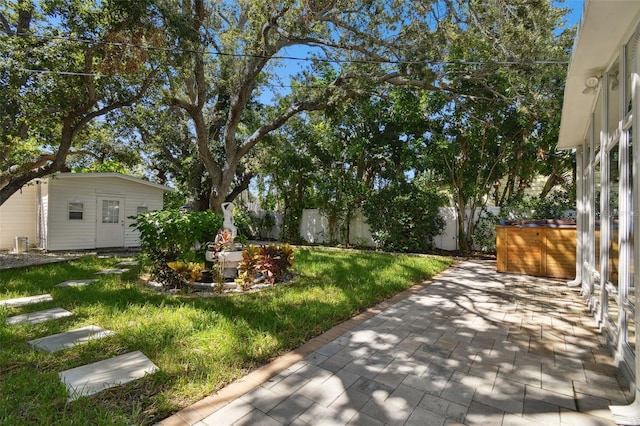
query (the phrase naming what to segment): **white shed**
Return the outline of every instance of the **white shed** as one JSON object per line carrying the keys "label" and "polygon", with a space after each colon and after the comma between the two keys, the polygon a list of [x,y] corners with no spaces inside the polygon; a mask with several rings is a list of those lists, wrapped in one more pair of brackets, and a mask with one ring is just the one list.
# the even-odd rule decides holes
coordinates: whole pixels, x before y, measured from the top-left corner
{"label": "white shed", "polygon": [[146,211],[162,210],[163,206],[163,193],[174,190],[169,187],[125,175],[114,173],[58,173],[45,178],[34,180],[12,196],[0,207],[0,249],[14,249],[18,237],[22,243],[27,236],[30,246],[50,250],[73,250],[82,249],[139,247],[139,233],[130,226],[133,222],[130,217]]}

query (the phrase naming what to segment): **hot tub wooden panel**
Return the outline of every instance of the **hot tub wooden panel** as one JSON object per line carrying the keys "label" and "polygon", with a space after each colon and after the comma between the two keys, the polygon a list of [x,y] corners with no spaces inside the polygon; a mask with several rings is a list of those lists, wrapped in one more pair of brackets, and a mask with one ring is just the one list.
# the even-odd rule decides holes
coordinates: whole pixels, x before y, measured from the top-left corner
{"label": "hot tub wooden panel", "polygon": [[576,227],[524,226],[497,226],[497,271],[569,279],[575,278]]}

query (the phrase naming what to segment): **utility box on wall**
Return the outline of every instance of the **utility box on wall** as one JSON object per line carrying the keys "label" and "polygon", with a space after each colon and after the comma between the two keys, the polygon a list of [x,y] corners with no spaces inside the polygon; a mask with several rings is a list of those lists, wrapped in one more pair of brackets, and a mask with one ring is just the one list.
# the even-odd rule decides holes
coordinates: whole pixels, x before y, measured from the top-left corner
{"label": "utility box on wall", "polygon": [[27,252],[29,248],[29,241],[28,237],[15,237],[14,252],[18,253]]}

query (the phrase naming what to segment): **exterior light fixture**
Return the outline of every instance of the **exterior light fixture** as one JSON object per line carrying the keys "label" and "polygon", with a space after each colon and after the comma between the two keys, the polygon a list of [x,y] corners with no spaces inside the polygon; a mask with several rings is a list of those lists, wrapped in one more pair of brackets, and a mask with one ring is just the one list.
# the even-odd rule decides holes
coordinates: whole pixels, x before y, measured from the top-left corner
{"label": "exterior light fixture", "polygon": [[583,94],[591,94],[596,92],[599,86],[600,80],[600,78],[596,76],[590,76],[592,77],[588,77],[585,81],[585,89],[583,90]]}

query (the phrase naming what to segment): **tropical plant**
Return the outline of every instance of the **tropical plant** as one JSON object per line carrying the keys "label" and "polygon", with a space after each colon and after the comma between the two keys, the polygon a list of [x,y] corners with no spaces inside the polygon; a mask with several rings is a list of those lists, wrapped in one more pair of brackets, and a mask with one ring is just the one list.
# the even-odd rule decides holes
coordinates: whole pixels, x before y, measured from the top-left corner
{"label": "tropical plant", "polygon": [[187,282],[191,285],[196,281],[199,281],[202,277],[205,267],[205,263],[192,262],[177,261],[173,262],[168,262],[167,264],[171,269],[177,273],[182,275]]}
{"label": "tropical plant", "polygon": [[216,236],[214,241],[207,243],[206,249],[215,253],[219,253],[225,251],[232,251],[234,244],[234,238],[231,232],[224,230],[219,230]]}
{"label": "tropical plant", "polygon": [[203,258],[205,249],[204,244],[212,239],[212,237],[222,225],[222,216],[211,211],[197,212],[186,212],[179,210],[163,210],[143,213],[135,217],[135,221],[131,226],[140,232],[141,249],[143,253],[152,259],[157,259],[164,262],[176,260],[194,260],[193,256]]}
{"label": "tropical plant", "polygon": [[281,280],[288,271],[294,265],[294,253],[292,248],[289,244],[279,245],[271,245],[265,246],[248,246],[243,253],[243,259],[239,266],[239,278],[242,284],[243,288],[248,288],[255,280],[258,275],[261,275],[267,283],[272,284]]}
{"label": "tropical plant", "polygon": [[141,252],[152,261],[152,275],[166,287],[181,288],[183,276],[169,266],[167,262],[180,261],[186,263],[195,262],[199,263],[204,261],[205,242],[211,240],[211,236],[222,226],[222,216],[211,211],[197,212],[184,212],[180,210],[166,210],[143,213],[135,217],[135,221],[132,225],[140,234]]}
{"label": "tropical plant", "polygon": [[260,253],[260,247],[255,245],[248,245],[242,253],[243,258],[238,267],[238,276],[239,282],[243,289],[248,289],[254,282],[258,273],[257,260]]}

